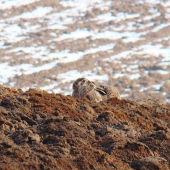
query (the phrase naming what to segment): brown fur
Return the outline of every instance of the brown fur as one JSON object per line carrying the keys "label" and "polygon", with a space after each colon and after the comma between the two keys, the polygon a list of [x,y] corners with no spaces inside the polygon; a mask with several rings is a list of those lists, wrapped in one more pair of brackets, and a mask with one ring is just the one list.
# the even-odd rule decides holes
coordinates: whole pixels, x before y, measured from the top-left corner
{"label": "brown fur", "polygon": [[73,84],[73,91],[72,96],[76,98],[84,98],[84,97],[92,101],[93,102],[99,102],[105,100],[106,100],[112,97],[117,97],[115,98],[121,99],[121,98],[118,91],[113,87],[109,86],[99,85],[92,81],[87,80],[89,79],[83,78],[78,78]]}

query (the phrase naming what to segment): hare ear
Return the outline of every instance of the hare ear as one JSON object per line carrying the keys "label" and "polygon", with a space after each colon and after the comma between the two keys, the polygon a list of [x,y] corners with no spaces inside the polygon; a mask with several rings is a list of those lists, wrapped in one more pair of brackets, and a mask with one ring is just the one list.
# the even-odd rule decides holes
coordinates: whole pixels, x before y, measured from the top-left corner
{"label": "hare ear", "polygon": [[105,90],[103,88],[96,86],[98,87],[95,87],[96,92],[97,91],[102,95],[106,95],[107,94]]}
{"label": "hare ear", "polygon": [[91,82],[94,87],[94,89],[100,93],[102,95],[106,95],[107,94],[105,90],[102,86],[98,86],[98,84],[96,84],[96,83],[92,81],[93,82]]}

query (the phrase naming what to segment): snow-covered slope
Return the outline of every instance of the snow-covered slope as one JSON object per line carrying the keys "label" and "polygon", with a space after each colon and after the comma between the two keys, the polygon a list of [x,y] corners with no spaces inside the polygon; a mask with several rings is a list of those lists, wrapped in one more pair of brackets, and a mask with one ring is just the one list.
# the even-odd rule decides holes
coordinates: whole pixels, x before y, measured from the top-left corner
{"label": "snow-covered slope", "polygon": [[51,0],[49,3],[44,0],[0,0],[0,7],[0,83],[7,86],[26,89],[30,87],[36,87],[57,93],[71,94],[72,86],[72,82],[79,77],[85,77],[98,82],[116,86],[119,90],[122,97],[137,99],[140,97],[158,97],[170,102],[170,93],[169,89],[170,85],[170,1],[156,0],[134,0],[128,1],[124,0],[120,1],[102,0],[88,0],[84,1],[76,0],[65,0],[61,1]]}

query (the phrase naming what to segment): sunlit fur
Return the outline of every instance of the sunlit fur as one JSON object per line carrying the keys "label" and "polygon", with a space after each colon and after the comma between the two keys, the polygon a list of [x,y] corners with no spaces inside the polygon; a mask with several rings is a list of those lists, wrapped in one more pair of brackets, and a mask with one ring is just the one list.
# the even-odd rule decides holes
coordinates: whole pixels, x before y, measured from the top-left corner
{"label": "sunlit fur", "polygon": [[73,84],[73,91],[72,96],[76,98],[84,98],[84,97],[90,100],[91,101],[95,102],[99,102],[105,100],[106,100],[112,97],[117,97],[115,98],[121,99],[118,91],[113,87],[101,85],[96,84],[96,83],[85,78],[78,78]]}

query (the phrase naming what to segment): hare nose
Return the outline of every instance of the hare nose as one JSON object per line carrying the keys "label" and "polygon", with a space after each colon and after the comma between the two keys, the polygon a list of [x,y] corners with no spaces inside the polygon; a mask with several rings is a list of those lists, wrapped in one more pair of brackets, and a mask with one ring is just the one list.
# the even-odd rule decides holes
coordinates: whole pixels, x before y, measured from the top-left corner
{"label": "hare nose", "polygon": [[74,84],[73,88],[75,89],[79,89],[79,84]]}

